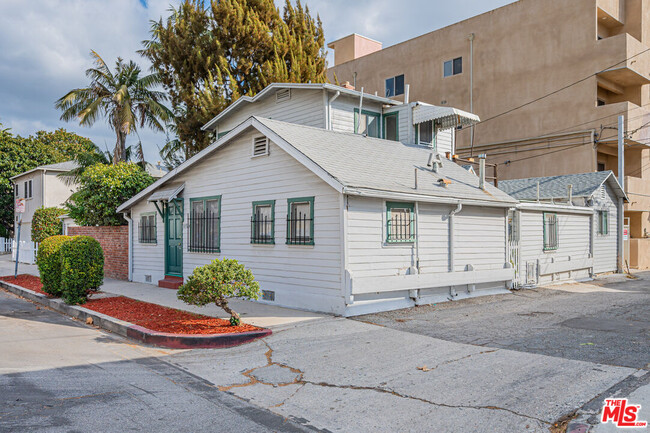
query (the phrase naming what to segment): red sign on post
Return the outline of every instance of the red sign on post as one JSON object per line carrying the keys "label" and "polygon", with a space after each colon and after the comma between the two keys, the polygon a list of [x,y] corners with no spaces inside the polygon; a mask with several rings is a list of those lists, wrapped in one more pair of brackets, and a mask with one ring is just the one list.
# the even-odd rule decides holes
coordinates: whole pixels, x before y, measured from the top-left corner
{"label": "red sign on post", "polygon": [[23,198],[17,198],[15,204],[15,212],[18,213],[24,213],[25,211],[25,199]]}

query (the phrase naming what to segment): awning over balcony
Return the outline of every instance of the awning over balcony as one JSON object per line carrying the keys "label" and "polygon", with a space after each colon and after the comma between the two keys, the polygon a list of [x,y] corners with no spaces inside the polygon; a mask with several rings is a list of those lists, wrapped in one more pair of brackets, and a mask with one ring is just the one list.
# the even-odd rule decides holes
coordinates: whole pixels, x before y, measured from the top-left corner
{"label": "awning over balcony", "polygon": [[419,102],[413,108],[413,124],[415,125],[429,121],[435,121],[443,129],[455,128],[459,126],[469,126],[480,121],[480,118],[476,115],[456,108],[436,106]]}
{"label": "awning over balcony", "polygon": [[175,187],[166,189],[162,189],[155,192],[148,198],[148,202],[164,201],[168,201],[167,202],[171,201],[177,197],[184,190],[185,184]]}

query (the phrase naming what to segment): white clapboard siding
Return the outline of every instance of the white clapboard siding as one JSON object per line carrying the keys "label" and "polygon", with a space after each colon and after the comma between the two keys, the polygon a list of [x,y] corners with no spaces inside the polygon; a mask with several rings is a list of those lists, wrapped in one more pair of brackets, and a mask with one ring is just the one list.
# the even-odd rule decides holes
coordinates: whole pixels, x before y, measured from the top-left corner
{"label": "white clapboard siding", "polygon": [[525,262],[538,262],[542,271],[547,264],[554,262],[558,263],[572,260],[576,265],[574,270],[579,272],[563,272],[556,274],[540,274],[538,283],[542,283],[567,279],[589,277],[589,271],[584,263],[588,261],[590,254],[590,244],[591,240],[590,223],[591,215],[585,214],[555,212],[557,216],[559,246],[557,250],[543,251],[543,211],[521,210],[521,225],[520,260],[524,273],[526,268]]}
{"label": "white clapboard siding", "polygon": [[[332,130],[337,131],[354,133],[355,129],[354,120],[355,119],[354,110],[359,108],[359,99],[347,96],[341,95],[331,103],[331,118]],[[374,103],[364,100],[362,106],[362,110],[366,110],[382,114],[382,108],[380,104]],[[381,123],[381,116],[380,118],[380,125]]]}
{"label": "white clapboard siding", "polygon": [[325,125],[325,118],[326,114],[324,100],[322,91],[302,89],[291,89],[291,97],[276,103],[276,98],[275,93],[262,100],[251,103],[243,103],[239,109],[230,113],[218,122],[218,132],[221,133],[229,131],[253,115],[298,124],[323,128]]}
{"label": "white clapboard siding", "polygon": [[[271,142],[269,156],[251,157],[252,138],[260,133],[247,133],[205,159],[190,170],[174,179],[174,185],[186,184],[183,192],[185,217],[184,231],[183,274],[187,278],[195,267],[203,265],[218,257],[235,258],[252,270],[262,289],[275,291],[275,304],[342,314],[343,302],[341,287],[340,200],[339,193]],[[203,253],[187,252],[189,222],[190,198],[221,195],[221,253]],[[286,232],[287,198],[314,196],[315,246],[294,246],[285,244]],[[250,220],[252,212],[252,201],[275,200],[275,245],[251,245],[250,240]],[[152,249],[147,246],[134,247],[135,279],[143,282],[143,275],[160,272],[164,265],[164,231],[159,220],[158,246]],[[140,212],[140,207],[136,207],[133,212]]]}
{"label": "white clapboard siding", "polygon": [[476,270],[502,269],[507,260],[506,255],[505,211],[503,209],[471,206],[466,206],[454,216],[454,271],[464,271],[467,265],[471,265]]}
{"label": "white clapboard siding", "polygon": [[444,156],[446,152],[454,153],[454,142],[455,136],[454,129],[446,129],[437,131],[436,140],[436,147],[438,153]]}
{"label": "white clapboard siding", "polygon": [[[153,204],[143,200],[134,206],[131,211],[132,227],[131,241],[133,250],[132,277],[133,281],[155,284],[164,277],[164,223]],[[139,227],[142,214],[149,214],[153,212],[156,214],[156,244],[139,243]],[[150,281],[146,281],[147,276],[150,276]]]}
{"label": "white clapboard siding", "polygon": [[[615,272],[617,268],[617,239],[618,235],[617,226],[617,218],[618,212],[615,195],[608,186],[603,185],[594,195],[594,232],[594,273]],[[608,230],[608,235],[598,235],[598,211],[605,210],[609,211]]]}

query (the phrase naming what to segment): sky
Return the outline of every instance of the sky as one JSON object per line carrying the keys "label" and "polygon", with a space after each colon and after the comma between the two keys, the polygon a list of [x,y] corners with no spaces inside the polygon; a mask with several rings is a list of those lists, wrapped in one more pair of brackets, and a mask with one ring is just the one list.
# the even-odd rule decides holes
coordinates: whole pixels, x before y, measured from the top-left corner
{"label": "sky", "polygon": [[[115,143],[115,135],[104,119],[100,119],[91,127],[80,127],[78,123],[61,121],[59,111],[54,108],[54,102],[70,90],[89,85],[84,71],[93,65],[88,52],[95,49],[109,65],[113,65],[119,55],[126,60],[134,59],[146,72],[150,64],[135,52],[141,48],[141,41],[147,39],[151,20],[167,16],[169,6],[177,4],[179,0],[0,0],[0,123],[17,135],[28,136],[39,130],[54,130],[61,127],[92,139],[100,147],[112,150]],[[379,41],[386,47],[507,4],[514,0],[403,0],[399,2],[392,0],[303,0],[313,15],[319,14],[322,21],[327,43],[352,33],[358,33]],[[164,144],[166,135],[142,128],[139,132],[147,161],[156,163],[159,159],[158,148]],[[130,136],[126,145],[137,143],[138,137]],[[281,7],[285,2],[276,0],[276,4]],[[332,53],[328,54],[332,65]]]}

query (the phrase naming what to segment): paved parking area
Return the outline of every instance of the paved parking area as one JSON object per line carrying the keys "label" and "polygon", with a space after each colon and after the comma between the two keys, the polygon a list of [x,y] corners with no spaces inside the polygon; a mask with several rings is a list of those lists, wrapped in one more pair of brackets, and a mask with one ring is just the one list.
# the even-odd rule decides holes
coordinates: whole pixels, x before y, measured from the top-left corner
{"label": "paved parking area", "polygon": [[650,368],[650,272],[636,274],[637,279],[630,279],[620,276],[613,276],[587,283],[573,283],[534,289],[523,289],[508,295],[498,295],[362,316],[355,319],[403,331],[463,343],[492,348],[498,348],[617,366],[637,368]]}

